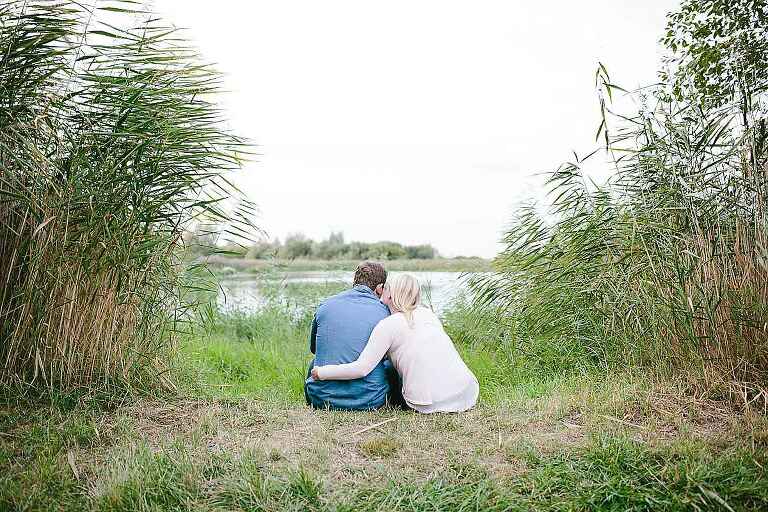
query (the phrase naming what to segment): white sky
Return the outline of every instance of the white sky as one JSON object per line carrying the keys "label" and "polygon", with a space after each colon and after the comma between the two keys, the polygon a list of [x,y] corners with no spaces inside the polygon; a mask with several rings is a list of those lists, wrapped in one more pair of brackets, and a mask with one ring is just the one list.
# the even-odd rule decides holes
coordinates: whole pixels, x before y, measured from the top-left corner
{"label": "white sky", "polygon": [[186,34],[225,75],[226,96],[223,101],[234,131],[258,144],[259,157],[235,180],[262,209],[261,225],[274,237],[300,231],[315,239],[325,238],[331,230],[342,230],[348,240],[432,243],[445,255],[494,255],[499,249],[498,240],[519,201],[542,194],[540,179],[530,175],[555,168],[576,150],[582,155],[593,148],[598,117],[593,75],[599,60],[607,66],[613,81],[629,89],[655,81],[660,54],[657,42],[664,28],[666,12],[678,6],[676,0],[591,0],[485,1],[422,0],[375,2],[364,0],[218,0],[155,0],[153,8],[178,27],[188,28]]}

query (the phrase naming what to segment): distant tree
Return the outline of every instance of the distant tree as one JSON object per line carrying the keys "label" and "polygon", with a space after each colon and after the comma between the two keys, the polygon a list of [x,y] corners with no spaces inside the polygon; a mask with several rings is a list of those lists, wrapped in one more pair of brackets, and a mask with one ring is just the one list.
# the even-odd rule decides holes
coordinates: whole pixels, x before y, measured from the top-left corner
{"label": "distant tree", "polygon": [[436,249],[432,246],[428,244],[422,244],[424,245],[406,246],[404,247],[407,257],[413,259],[432,259],[436,257],[437,253]]}
{"label": "distant tree", "polygon": [[345,253],[347,248],[344,242],[344,236],[342,232],[332,232],[327,240],[313,244],[312,255],[313,258],[327,260],[340,259]]}
{"label": "distant tree", "polygon": [[402,245],[396,242],[382,241],[370,245],[365,257],[369,259],[383,259],[387,260],[402,259],[406,257],[406,252]]}
{"label": "distant tree", "polygon": [[281,247],[279,256],[287,259],[304,258],[311,256],[313,242],[304,235],[300,233],[296,233],[290,235],[286,238],[282,248]]}
{"label": "distant tree", "polygon": [[328,260],[334,259],[328,241],[323,241],[319,242],[313,242],[311,250],[311,257],[315,259]]}
{"label": "distant tree", "polygon": [[272,241],[261,241],[256,243],[249,248],[245,256],[247,259],[267,259],[276,257],[281,247],[280,240],[276,238]]}
{"label": "distant tree", "polygon": [[[295,233],[288,236],[282,245],[277,237],[271,242],[264,240],[253,245],[244,252],[244,257],[251,259],[265,259],[276,257],[288,259],[303,258],[323,260],[330,260],[349,259],[353,260],[378,259],[391,260],[408,258],[415,259],[432,259],[438,256],[437,250],[429,244],[415,245],[406,247],[399,243],[388,241],[383,241],[374,243],[360,242],[354,242],[346,243],[342,232],[332,232],[326,240],[315,242],[301,233]],[[242,249],[232,247],[232,251],[243,253]]]}
{"label": "distant tree", "polygon": [[345,245],[345,240],[343,232],[339,231],[340,232],[331,232],[328,239],[329,243],[334,245],[341,246]]}
{"label": "distant tree", "polygon": [[342,256],[343,258],[355,260],[361,260],[366,258],[369,252],[370,248],[370,244],[362,242],[351,242],[347,244],[346,243],[344,252]]}

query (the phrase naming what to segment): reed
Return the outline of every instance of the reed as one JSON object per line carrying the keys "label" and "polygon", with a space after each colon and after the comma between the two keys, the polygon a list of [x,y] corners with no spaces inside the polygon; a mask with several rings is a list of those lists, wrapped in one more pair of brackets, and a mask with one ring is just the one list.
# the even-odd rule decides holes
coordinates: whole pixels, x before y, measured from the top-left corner
{"label": "reed", "polygon": [[[574,359],[604,370],[639,366],[663,377],[678,376],[688,380],[696,391],[728,394],[745,404],[768,406],[768,222],[768,163],[764,114],[758,109],[745,112],[743,97],[711,105],[668,95],[666,83],[634,93],[643,108],[634,115],[610,114],[611,96],[616,90],[602,65],[597,74],[604,120],[597,135],[605,141],[604,150],[565,164],[548,176],[550,201],[546,215],[532,205],[521,210],[504,237],[506,248],[495,260],[493,274],[476,277],[472,284],[480,310],[494,314],[514,333],[514,350],[521,354],[568,352],[568,365]],[[584,173],[585,161],[607,154],[615,169],[612,179],[598,187]],[[765,89],[755,89],[750,105],[759,105]]]}
{"label": "reed", "polygon": [[186,271],[179,256],[183,230],[203,217],[247,233],[252,205],[242,200],[233,208],[230,199],[238,192],[228,183],[227,174],[239,167],[246,143],[224,129],[215,102],[219,77],[178,35],[155,16],[129,1],[100,2],[90,5],[77,2],[11,1],[0,4],[0,382],[68,387],[122,381],[153,380],[162,370],[162,357],[188,314],[185,286]]}

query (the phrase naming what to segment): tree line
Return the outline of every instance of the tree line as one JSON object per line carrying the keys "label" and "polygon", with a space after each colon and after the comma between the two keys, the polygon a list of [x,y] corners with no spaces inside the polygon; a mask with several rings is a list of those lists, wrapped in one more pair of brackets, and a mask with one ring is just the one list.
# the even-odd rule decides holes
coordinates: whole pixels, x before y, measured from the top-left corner
{"label": "tree line", "polygon": [[200,227],[185,236],[185,245],[190,252],[196,255],[206,255],[214,252],[249,259],[304,259],[327,260],[355,260],[374,259],[387,260],[410,259],[434,259],[440,257],[437,249],[430,244],[406,245],[397,242],[387,241],[370,242],[346,241],[343,232],[332,232],[326,239],[318,241],[311,239],[302,233],[295,233],[287,236],[282,242],[277,238],[260,241],[248,246],[229,243],[222,245],[217,243],[218,235],[215,230]]}

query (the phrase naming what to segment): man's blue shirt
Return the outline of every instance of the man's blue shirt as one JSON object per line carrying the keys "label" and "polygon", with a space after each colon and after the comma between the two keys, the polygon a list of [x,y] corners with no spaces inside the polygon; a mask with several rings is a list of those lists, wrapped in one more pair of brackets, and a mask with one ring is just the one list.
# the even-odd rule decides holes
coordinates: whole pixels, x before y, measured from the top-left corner
{"label": "man's blue shirt", "polygon": [[[349,363],[356,360],[365,347],[374,327],[383,319],[389,316],[389,309],[379,299],[371,289],[364,285],[356,285],[355,287],[326,299],[317,309],[312,325],[310,337],[310,351],[315,354],[315,360],[309,365],[320,365]],[[377,408],[384,404],[389,388],[384,363],[380,362],[365,378],[343,381],[316,381],[308,376],[305,387],[307,397],[314,407],[328,407],[338,409],[354,409],[363,410]]]}

